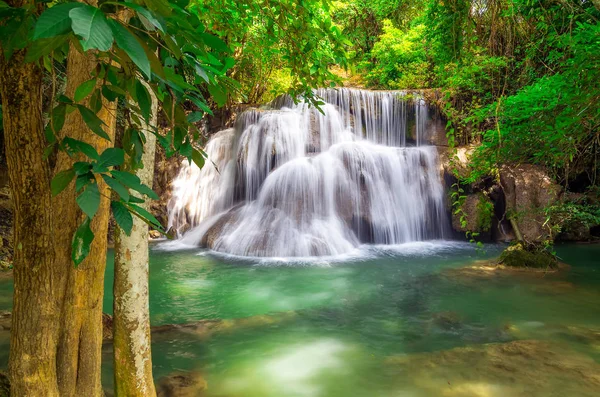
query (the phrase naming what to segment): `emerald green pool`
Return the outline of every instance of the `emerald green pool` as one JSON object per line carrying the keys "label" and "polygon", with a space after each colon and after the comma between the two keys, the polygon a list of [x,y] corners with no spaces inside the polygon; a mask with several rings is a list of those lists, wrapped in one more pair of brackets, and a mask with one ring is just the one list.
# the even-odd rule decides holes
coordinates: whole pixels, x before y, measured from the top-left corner
{"label": "emerald green pool", "polygon": [[[205,396],[290,397],[495,396],[593,396],[600,387],[600,337],[600,245],[571,245],[558,247],[558,255],[573,267],[568,272],[557,274],[531,274],[467,270],[477,261],[497,255],[502,246],[487,246],[484,253],[465,243],[433,242],[387,247],[367,247],[345,258],[300,261],[244,259],[220,256],[201,250],[163,251],[155,246],[151,254],[150,291],[152,325],[180,324],[206,320],[225,320],[210,331],[175,330],[153,335],[154,374],[157,380],[178,370],[199,372],[208,384]],[[112,347],[106,344],[103,380],[107,388],[112,388]],[[9,305],[10,281],[0,281],[0,310]],[[108,262],[106,291],[112,291],[112,252]],[[0,337],[0,360],[6,365],[8,344]],[[111,295],[105,294],[104,311],[112,312]]]}

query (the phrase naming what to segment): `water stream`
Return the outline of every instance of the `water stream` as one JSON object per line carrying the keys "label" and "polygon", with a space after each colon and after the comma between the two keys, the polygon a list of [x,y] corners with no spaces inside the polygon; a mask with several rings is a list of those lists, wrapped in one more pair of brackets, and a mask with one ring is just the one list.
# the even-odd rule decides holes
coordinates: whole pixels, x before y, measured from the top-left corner
{"label": "water stream", "polygon": [[218,132],[205,147],[210,162],[201,170],[186,161],[174,183],[173,195],[169,205],[169,227],[177,231],[180,239],[167,247],[204,245],[216,251],[243,256],[266,257],[297,257],[334,256],[351,252],[362,243],[391,244],[438,239],[448,236],[447,210],[435,146],[429,145],[429,107],[419,95],[390,91],[378,92],[348,89],[318,90],[324,102],[320,110],[303,103],[294,104],[289,97],[282,97],[267,110],[249,110],[240,115],[235,128]]}

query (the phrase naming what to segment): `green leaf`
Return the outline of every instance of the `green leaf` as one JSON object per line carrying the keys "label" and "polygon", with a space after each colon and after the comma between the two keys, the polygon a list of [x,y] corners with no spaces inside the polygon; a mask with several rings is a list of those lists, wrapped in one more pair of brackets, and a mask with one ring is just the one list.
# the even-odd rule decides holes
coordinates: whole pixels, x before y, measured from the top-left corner
{"label": "green leaf", "polygon": [[201,37],[208,46],[218,51],[229,53],[233,52],[231,50],[224,41],[217,37],[213,35],[206,33],[202,33]]}
{"label": "green leaf", "polygon": [[104,13],[97,8],[87,5],[82,5],[69,11],[69,15],[72,21],[71,25],[74,33],[82,38],[81,44],[84,50],[95,49],[102,51],[109,51],[113,42],[113,35],[110,27]]}
{"label": "green leaf", "polygon": [[91,218],[87,217],[77,230],[74,235],[72,243],[72,259],[76,267],[87,257],[90,251],[91,244],[94,238],[94,235],[90,227],[90,219]]}
{"label": "green leaf", "polygon": [[92,111],[86,107],[82,105],[76,105],[83,119],[92,132],[109,141],[111,140],[107,133],[102,129],[103,121]]}
{"label": "green leaf", "polygon": [[191,112],[187,117],[187,121],[190,123],[195,123],[199,121],[203,118],[204,114],[203,112]]}
{"label": "green leaf", "polygon": [[73,168],[75,172],[75,174],[79,176],[84,175],[85,175],[89,172],[92,167],[90,163],[86,162],[78,162],[74,163]]}
{"label": "green leaf", "polygon": [[141,193],[146,195],[152,199],[157,200],[159,199],[157,194],[151,189],[147,186],[142,184],[139,178],[135,175],[128,172],[113,170],[112,169],[111,173],[113,177],[126,186]]}
{"label": "green leaf", "polygon": [[86,186],[94,179],[94,175],[90,172],[87,173],[82,175],[80,175],[76,178],[76,182],[75,186],[76,192],[79,192]]}
{"label": "green leaf", "polygon": [[142,115],[148,124],[150,122],[151,110],[151,98],[149,93],[145,86],[138,80],[136,82],[136,91],[137,101],[141,111]]}
{"label": "green leaf", "polygon": [[68,33],[71,29],[72,24],[70,16],[70,11],[83,6],[83,4],[76,2],[68,2],[70,3],[59,4],[51,7],[42,13],[35,26],[33,37],[34,40],[53,37]]}
{"label": "green leaf", "polygon": [[52,121],[51,119],[52,124],[51,126],[54,132],[58,133],[62,128],[64,124],[66,115],[66,105],[64,104],[58,104],[52,111]]}
{"label": "green leaf", "polygon": [[112,201],[111,206],[114,218],[116,222],[123,231],[129,236],[131,232],[133,225],[133,218],[127,207],[120,202],[116,201]]}
{"label": "green leaf", "polygon": [[160,231],[163,231],[163,228],[159,221],[149,212],[145,209],[135,204],[129,203],[128,205],[131,210],[139,217],[145,222],[154,227]]}
{"label": "green leaf", "polygon": [[124,151],[119,148],[106,148],[100,156],[98,163],[96,168],[98,172],[104,172],[109,167],[124,164]]}
{"label": "green leaf", "polygon": [[44,38],[33,41],[29,46],[26,53],[25,62],[29,63],[35,61],[44,56],[49,54],[66,43],[70,36],[68,35],[61,35],[56,37],[48,38]]}
{"label": "green leaf", "polygon": [[165,24],[160,16],[157,16],[152,12],[146,9],[141,6],[134,3],[129,2],[125,2],[123,5],[135,10],[139,15],[143,17],[147,20],[159,30],[164,33],[166,30]]}
{"label": "green leaf", "polygon": [[58,195],[61,192],[68,186],[75,176],[75,172],[73,169],[69,169],[60,172],[55,175],[51,182],[51,190],[53,197]]}
{"label": "green leaf", "polygon": [[102,108],[103,105],[102,100],[101,89],[96,89],[90,98],[89,103],[90,108],[94,113],[98,113]]}
{"label": "green leaf", "polygon": [[101,196],[98,188],[98,184],[94,182],[88,184],[83,192],[76,198],[76,202],[82,210],[89,218],[93,218],[99,207],[100,201]]}
{"label": "green leaf", "polygon": [[192,159],[195,164],[201,169],[204,166],[205,162],[205,158],[201,152],[199,151],[200,150],[194,149],[192,153]]}
{"label": "green leaf", "polygon": [[84,154],[88,157],[95,160],[99,159],[99,155],[94,147],[82,141],[77,140],[72,138],[63,138],[63,145],[65,145],[71,154],[75,154],[80,152]]}
{"label": "green leaf", "polygon": [[113,178],[105,174],[101,174],[103,179],[111,189],[117,193],[124,201],[129,201],[130,199],[130,195],[128,189],[120,183]]}
{"label": "green leaf", "polygon": [[129,57],[147,77],[151,77],[151,69],[150,62],[141,44],[136,38],[136,36],[118,22],[114,20],[110,20],[109,22],[117,44]]}
{"label": "green leaf", "polygon": [[74,96],[74,100],[75,102],[79,102],[85,98],[92,92],[96,85],[96,77],[85,82],[78,86],[75,92]]}
{"label": "green leaf", "polygon": [[145,0],[145,2],[148,7],[149,8],[154,11],[159,15],[170,16],[171,14],[171,8],[169,2],[166,0]]}
{"label": "green leaf", "polygon": [[208,85],[207,87],[209,92],[218,105],[221,106],[225,104],[227,100],[227,94],[223,91],[222,87],[215,85]]}

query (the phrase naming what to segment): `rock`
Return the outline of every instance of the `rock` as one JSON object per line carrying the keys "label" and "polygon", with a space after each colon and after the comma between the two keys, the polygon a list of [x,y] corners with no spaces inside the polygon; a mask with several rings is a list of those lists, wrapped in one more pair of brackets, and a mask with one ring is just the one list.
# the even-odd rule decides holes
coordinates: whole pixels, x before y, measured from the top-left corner
{"label": "rock", "polygon": [[0,372],[0,397],[9,397],[10,395],[10,384],[9,379],[7,374],[1,371]]}
{"label": "rock", "polygon": [[[386,361],[391,370],[397,371],[399,387],[409,390],[418,390],[425,395],[453,397],[493,397],[568,396],[589,397],[596,396],[600,386],[600,364],[590,357],[569,349],[560,344],[531,340],[518,341],[469,346],[431,353],[422,353],[392,357]],[[400,389],[398,395],[403,395]]]}
{"label": "rock", "polygon": [[556,202],[561,192],[560,186],[553,182],[543,167],[526,164],[516,166],[503,166],[500,170],[500,182],[505,194],[507,211],[512,214],[524,239],[529,242],[541,242],[550,238],[550,231],[543,226],[546,220],[544,208]]}
{"label": "rock", "polygon": [[112,316],[106,313],[102,313],[102,329],[103,341],[108,341],[113,340],[113,320]]}
{"label": "rock", "polygon": [[205,233],[200,241],[200,246],[208,248],[214,248],[215,242],[221,235],[225,227],[231,224],[236,222],[239,216],[240,206],[238,206],[233,208],[219,218]]}
{"label": "rock", "polygon": [[499,258],[498,263],[505,266],[512,267],[518,267],[538,269],[558,269],[558,261],[556,257],[541,247],[534,245],[528,245],[521,242],[516,243],[512,244],[502,252]]}
{"label": "rock", "polygon": [[182,157],[178,156],[167,158],[164,149],[161,145],[156,145],[155,168],[152,189],[159,195],[159,200],[152,200],[150,205],[152,213],[162,225],[167,225],[168,218],[167,205],[171,197],[172,189],[171,183],[177,176],[181,167]]}
{"label": "rock", "polygon": [[157,385],[157,397],[198,397],[202,396],[207,388],[207,383],[201,373],[196,371],[190,372],[177,372],[160,379]]}
{"label": "rock", "polygon": [[[452,226],[454,230],[465,232],[469,231],[472,232],[485,233],[490,232],[494,215],[494,206],[492,202],[480,192],[476,194],[468,194],[460,208],[461,212],[456,213],[456,211],[452,211]],[[462,224],[461,219],[464,216],[467,225]]]}
{"label": "rock", "polygon": [[460,316],[457,312],[449,311],[445,311],[447,312],[442,312],[434,313],[432,319],[433,324],[442,329],[447,330],[454,330],[459,328],[462,326],[462,322]]}
{"label": "rock", "polygon": [[470,158],[475,149],[475,146],[465,146],[456,148],[454,152],[449,151],[449,149],[444,147],[438,147],[438,151],[440,166],[440,170],[444,180],[450,178],[456,181],[456,177],[465,178],[469,175],[469,164]]}
{"label": "rock", "polygon": [[159,231],[155,230],[150,230],[149,233],[149,237],[152,239],[158,239],[162,238],[162,234]]}

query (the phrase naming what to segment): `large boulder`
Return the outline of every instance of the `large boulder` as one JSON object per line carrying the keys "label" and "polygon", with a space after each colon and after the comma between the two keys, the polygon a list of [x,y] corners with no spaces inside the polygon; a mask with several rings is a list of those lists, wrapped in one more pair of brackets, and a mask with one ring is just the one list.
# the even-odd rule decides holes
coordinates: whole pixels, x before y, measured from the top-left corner
{"label": "large boulder", "polygon": [[561,193],[561,188],[549,176],[543,167],[527,164],[515,166],[503,166],[500,170],[500,181],[506,200],[506,209],[512,219],[514,219],[524,239],[529,242],[540,242],[546,240],[550,237],[550,230],[544,226],[546,219],[544,209],[557,201]]}

